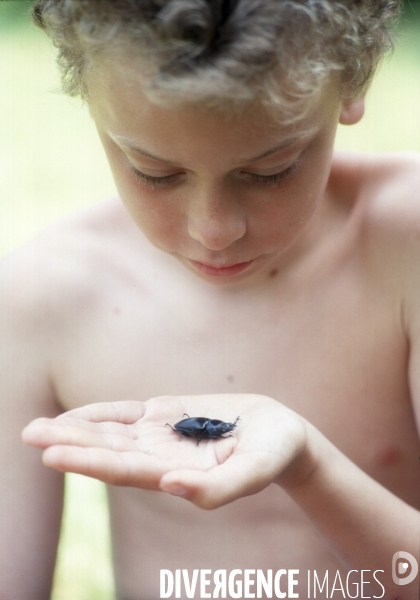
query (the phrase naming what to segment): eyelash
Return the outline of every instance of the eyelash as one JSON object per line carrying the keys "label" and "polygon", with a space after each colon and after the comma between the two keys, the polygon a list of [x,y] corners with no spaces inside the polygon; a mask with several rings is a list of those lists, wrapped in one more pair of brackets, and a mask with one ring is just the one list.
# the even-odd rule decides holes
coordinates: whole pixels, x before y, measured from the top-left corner
{"label": "eyelash", "polygon": [[176,181],[180,174],[176,174],[163,177],[156,177],[147,175],[138,170],[131,165],[129,165],[129,169],[134,176],[142,182],[147,184],[151,188],[159,187],[163,187],[167,186]]}
{"label": "eyelash", "polygon": [[295,163],[283,171],[275,174],[266,176],[249,173],[246,174],[248,179],[253,183],[254,183],[268,187],[276,187],[276,185],[279,181],[284,180],[290,177],[293,173],[297,167],[297,163]]}
{"label": "eyelash", "polygon": [[[252,183],[268,187],[276,187],[276,184],[280,181],[286,179],[291,176],[297,167],[297,163],[295,163],[283,171],[275,174],[266,176],[249,173],[245,173],[248,180]],[[170,185],[178,180],[180,173],[162,177],[156,177],[145,174],[135,168],[131,165],[129,165],[130,170],[133,175],[142,182],[149,186],[151,189],[156,188],[162,188]]]}

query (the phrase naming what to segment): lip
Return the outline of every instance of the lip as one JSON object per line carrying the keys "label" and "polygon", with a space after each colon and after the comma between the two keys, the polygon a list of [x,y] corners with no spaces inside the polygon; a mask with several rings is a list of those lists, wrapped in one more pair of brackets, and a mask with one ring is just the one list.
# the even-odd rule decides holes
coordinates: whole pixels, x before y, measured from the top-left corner
{"label": "lip", "polygon": [[253,260],[226,266],[220,266],[220,267],[207,264],[197,261],[189,259],[190,264],[199,271],[209,276],[216,277],[227,277],[239,274],[246,270],[253,262]]}

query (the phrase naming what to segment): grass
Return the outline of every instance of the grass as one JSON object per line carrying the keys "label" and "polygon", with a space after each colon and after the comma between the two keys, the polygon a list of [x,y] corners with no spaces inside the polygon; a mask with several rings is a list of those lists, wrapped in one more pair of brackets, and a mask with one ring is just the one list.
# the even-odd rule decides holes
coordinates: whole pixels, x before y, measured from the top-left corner
{"label": "grass", "polygon": [[106,492],[104,484],[95,480],[73,474],[66,474],[66,484],[64,512],[57,563],[51,600],[114,600],[114,584],[112,574],[111,553]]}
{"label": "grass", "polygon": [[[115,193],[114,184],[87,110],[76,101],[63,97],[59,91],[59,82],[54,66],[54,53],[47,39],[24,21],[24,17],[14,18],[10,11],[16,9],[17,2],[7,3],[0,1],[0,80],[3,84],[0,101],[0,256],[20,246],[65,213],[80,209]],[[67,479],[64,520],[52,600],[112,600],[114,595],[111,571],[110,542],[105,489],[99,482],[70,474]],[[350,150],[387,151],[420,150],[420,52],[418,43],[420,28],[414,23],[401,30],[399,47],[392,60],[384,64],[369,95],[367,113],[362,122],[356,126],[339,128],[337,147]]]}

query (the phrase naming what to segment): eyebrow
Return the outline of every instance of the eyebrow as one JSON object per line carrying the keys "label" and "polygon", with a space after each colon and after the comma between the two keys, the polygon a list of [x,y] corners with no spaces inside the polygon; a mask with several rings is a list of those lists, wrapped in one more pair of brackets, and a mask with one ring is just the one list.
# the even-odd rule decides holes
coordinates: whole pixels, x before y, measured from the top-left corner
{"label": "eyebrow", "polygon": [[255,157],[246,160],[243,162],[251,163],[260,160],[287,148],[294,145],[295,143],[303,140],[308,138],[313,135],[318,131],[318,127],[313,127],[304,130],[300,132],[294,136],[284,140],[280,143],[273,147],[269,149],[265,152]]}
{"label": "eyebrow", "polygon": [[[281,143],[269,149],[263,153],[255,157],[241,161],[241,163],[252,163],[267,157],[296,143],[296,142],[308,137],[318,129],[316,128],[311,128],[300,133],[300,134],[285,140]],[[130,150],[143,155],[144,156],[169,165],[175,165],[175,162],[157,156],[138,146],[136,141],[126,136],[114,135],[110,133],[111,138],[127,147]]]}
{"label": "eyebrow", "polygon": [[136,145],[137,143],[129,137],[116,135],[109,133],[109,134],[113,140],[119,142],[125,146],[130,150],[138,153],[150,158],[166,164],[172,165],[176,164],[174,162],[157,156]]}
{"label": "eyebrow", "polygon": [[296,136],[288,139],[277,145],[271,148],[262,154],[247,160],[248,163],[255,162],[262,159],[267,157],[281,150],[285,149],[299,141],[306,136],[301,134],[300,136]]}

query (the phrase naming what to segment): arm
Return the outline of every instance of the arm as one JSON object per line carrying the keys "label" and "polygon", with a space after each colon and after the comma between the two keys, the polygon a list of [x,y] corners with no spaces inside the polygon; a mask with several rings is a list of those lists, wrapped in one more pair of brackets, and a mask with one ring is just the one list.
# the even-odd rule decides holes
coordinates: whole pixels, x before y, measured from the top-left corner
{"label": "arm", "polygon": [[[48,343],[39,326],[37,313],[29,307],[33,299],[35,308],[39,308],[34,298],[29,299],[27,283],[34,271],[21,270],[13,259],[9,258],[2,263],[0,271],[0,483],[0,599],[18,598],[24,600],[45,600],[50,594],[60,525],[63,487],[63,475],[45,468],[40,461],[39,451],[23,446],[20,437],[20,431],[27,421],[41,415],[55,416],[58,412],[54,399],[54,394],[47,376],[46,347]],[[22,279],[17,276],[18,271],[22,272]]]}
{"label": "arm", "polygon": [[[283,476],[277,480],[308,516],[346,569],[384,569],[381,579],[386,588],[385,599],[418,599],[420,575],[411,584],[400,586],[392,582],[391,561],[395,552],[402,551],[410,552],[419,563],[420,539],[420,513],[376,482],[354,464],[317,431],[308,426],[308,448],[316,460],[316,468],[309,477],[301,481]],[[365,232],[369,243],[372,277],[382,285],[393,281],[394,300],[409,350],[408,379],[414,414],[420,426],[420,271],[419,267],[420,247],[420,205],[419,201],[420,167],[419,157],[415,155],[378,159],[375,177],[377,182],[376,199],[369,212]],[[420,476],[413,484],[420,494]],[[411,458],[420,466],[419,452]]]}
{"label": "arm", "polygon": [[[343,455],[309,423],[276,401],[263,396],[237,394],[227,396],[163,397],[144,402],[123,402],[92,405],[72,411],[52,421],[43,419],[31,424],[23,433],[25,441],[45,449],[44,463],[60,470],[69,470],[96,477],[109,483],[165,491],[185,498],[202,508],[213,509],[244,496],[256,493],[273,482],[283,487],[307,514],[347,570],[385,570],[380,578],[386,589],[385,600],[418,600],[418,579],[401,589],[391,579],[391,564],[393,553],[404,549],[418,558],[419,513],[370,478]],[[241,419],[232,438],[196,445],[194,440],[182,439],[164,423],[176,423],[183,413],[207,416],[209,408],[226,421],[240,415]]]}
{"label": "arm", "polygon": [[[403,550],[413,555],[420,562],[419,550],[420,540],[420,513],[371,478],[355,465],[315,429],[308,425],[310,433],[308,447],[312,447],[312,461],[315,460],[316,467],[306,479],[296,480],[293,476],[293,467],[286,473],[280,476],[277,481],[309,517],[324,539],[329,545],[346,570],[383,570],[380,579],[385,588],[384,600],[417,600],[419,592],[419,577],[404,587],[395,584],[392,579],[391,566],[394,553]],[[381,593],[378,585],[374,594],[380,597]]]}
{"label": "arm", "polygon": [[[287,455],[290,461],[283,456],[278,444],[277,468],[279,475],[272,481],[285,490],[307,515],[346,570],[371,570],[369,581],[373,582],[372,573],[377,570],[385,571],[378,576],[385,589],[384,600],[419,600],[419,575],[411,583],[403,587],[394,583],[391,568],[393,555],[400,550],[411,553],[420,565],[420,515],[418,511],[393,494],[370,477],[353,463],[308,422],[300,419],[305,428],[305,444],[298,434],[298,424],[292,425],[295,431],[289,438],[299,442],[293,451],[289,448]],[[200,474],[184,471],[166,474],[160,482],[161,489],[182,495],[200,506],[212,508],[238,497],[253,492],[251,484],[255,485],[255,480],[250,476],[250,472],[264,473],[263,466],[248,460],[241,465],[222,465],[215,480],[216,472]],[[273,410],[272,417],[280,438],[285,436],[282,430],[286,416],[280,409],[276,417]],[[383,591],[376,583],[371,594],[380,596]],[[249,486],[244,494],[245,478]],[[268,430],[268,422],[266,431],[259,431],[262,437]]]}

